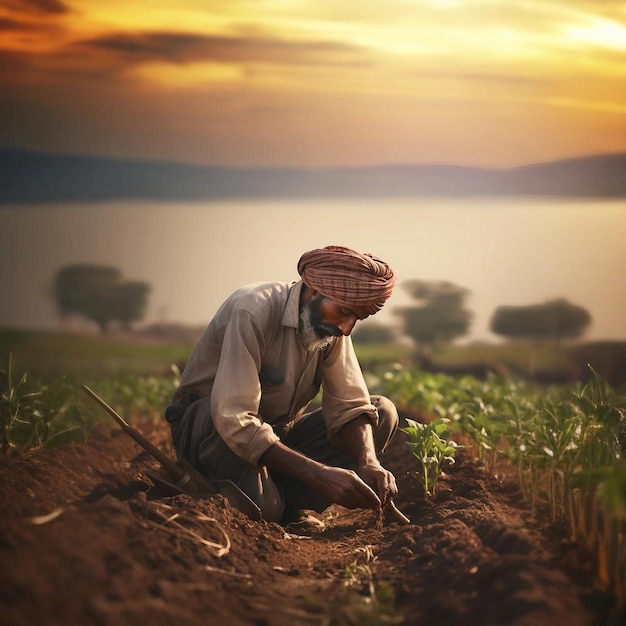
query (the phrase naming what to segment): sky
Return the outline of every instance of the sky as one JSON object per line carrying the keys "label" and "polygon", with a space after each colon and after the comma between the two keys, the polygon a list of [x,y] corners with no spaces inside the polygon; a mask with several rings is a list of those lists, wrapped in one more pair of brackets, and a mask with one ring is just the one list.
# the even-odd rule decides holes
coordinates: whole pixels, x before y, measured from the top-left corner
{"label": "sky", "polygon": [[440,163],[507,167],[576,156],[626,151],[626,1],[609,0],[175,0],[0,0],[0,146],[64,152],[235,166],[293,166],[318,167],[388,163]]}

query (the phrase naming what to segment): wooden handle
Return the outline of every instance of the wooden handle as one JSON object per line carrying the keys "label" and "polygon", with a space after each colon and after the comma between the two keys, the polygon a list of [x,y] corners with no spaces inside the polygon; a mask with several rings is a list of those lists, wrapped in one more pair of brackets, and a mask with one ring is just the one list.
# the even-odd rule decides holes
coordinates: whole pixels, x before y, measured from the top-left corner
{"label": "wooden handle", "polygon": [[404,515],[396,506],[391,498],[388,502],[387,507],[396,519],[396,521],[406,525],[411,523],[409,518]]}
{"label": "wooden handle", "polygon": [[184,480],[184,488],[191,492],[216,493],[216,488],[212,483],[193,467],[185,464],[178,463],[170,458],[148,440],[138,431],[131,426],[110,406],[92,390],[87,385],[83,385],[83,389],[103,408],[109,413],[128,435],[132,437],[137,443],[162,465],[172,478],[172,482],[179,484]]}

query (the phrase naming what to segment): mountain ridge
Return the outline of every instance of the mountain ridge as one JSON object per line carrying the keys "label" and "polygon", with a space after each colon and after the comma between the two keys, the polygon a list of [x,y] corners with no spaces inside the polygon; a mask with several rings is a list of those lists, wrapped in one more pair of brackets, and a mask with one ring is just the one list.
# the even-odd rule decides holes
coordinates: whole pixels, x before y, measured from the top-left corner
{"label": "mountain ridge", "polygon": [[362,166],[311,169],[292,167],[237,168],[176,162],[50,153],[0,148],[0,204],[13,204],[126,199],[181,200],[199,200],[351,197],[356,198],[442,196],[516,195],[610,197],[626,197],[626,153],[591,155],[501,169],[456,165],[403,163]]}

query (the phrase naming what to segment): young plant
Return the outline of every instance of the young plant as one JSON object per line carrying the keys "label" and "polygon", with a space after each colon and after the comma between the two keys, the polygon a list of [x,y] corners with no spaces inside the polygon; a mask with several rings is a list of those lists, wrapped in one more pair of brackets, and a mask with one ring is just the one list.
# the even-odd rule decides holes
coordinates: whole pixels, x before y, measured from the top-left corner
{"label": "young plant", "polygon": [[441,418],[426,424],[406,418],[407,426],[399,429],[410,437],[407,446],[420,465],[419,470],[411,474],[420,482],[426,497],[434,496],[436,482],[442,476],[444,467],[451,465],[455,462],[455,455],[458,445],[454,441],[447,439],[451,431],[449,426],[450,420],[446,418]]}
{"label": "young plant", "polygon": [[23,374],[16,382],[14,378],[12,358],[10,353],[7,371],[0,370],[0,455],[6,455],[13,451],[39,444],[41,440],[39,429],[40,415],[40,402],[41,391],[34,391],[30,388],[27,374]]}

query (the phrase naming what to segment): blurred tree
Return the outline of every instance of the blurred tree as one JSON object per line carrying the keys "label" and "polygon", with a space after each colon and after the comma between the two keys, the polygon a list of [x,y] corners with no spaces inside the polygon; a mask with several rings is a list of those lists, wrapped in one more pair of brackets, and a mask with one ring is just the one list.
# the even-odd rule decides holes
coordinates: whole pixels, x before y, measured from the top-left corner
{"label": "blurred tree", "polygon": [[128,281],[114,286],[111,293],[113,319],[117,320],[125,330],[129,330],[133,322],[144,318],[148,302],[148,297],[151,287],[148,283],[139,281]]}
{"label": "blurred tree", "polygon": [[565,338],[575,338],[580,336],[586,327],[590,324],[592,319],[588,311],[582,307],[570,303],[564,299],[554,299],[541,304],[522,306],[500,306],[495,310],[490,323],[490,328],[493,333],[510,338],[519,338],[539,340],[553,340],[556,344]]}
{"label": "blurred tree", "polygon": [[110,325],[113,321],[119,321],[124,328],[129,328],[132,322],[143,318],[147,304],[147,296],[151,287],[146,283],[136,281],[124,282],[119,268],[89,264],[77,264],[63,267],[55,273],[53,293],[61,319],[74,314],[79,314],[86,318],[95,322],[103,333],[108,332]]}
{"label": "blurred tree", "polygon": [[413,298],[420,302],[420,306],[397,308],[394,312],[403,318],[404,326],[404,333],[413,339],[425,355],[438,343],[451,341],[467,333],[473,316],[472,312],[464,308],[465,300],[470,292],[466,289],[447,281],[435,281],[413,280],[405,282],[403,286]]}

